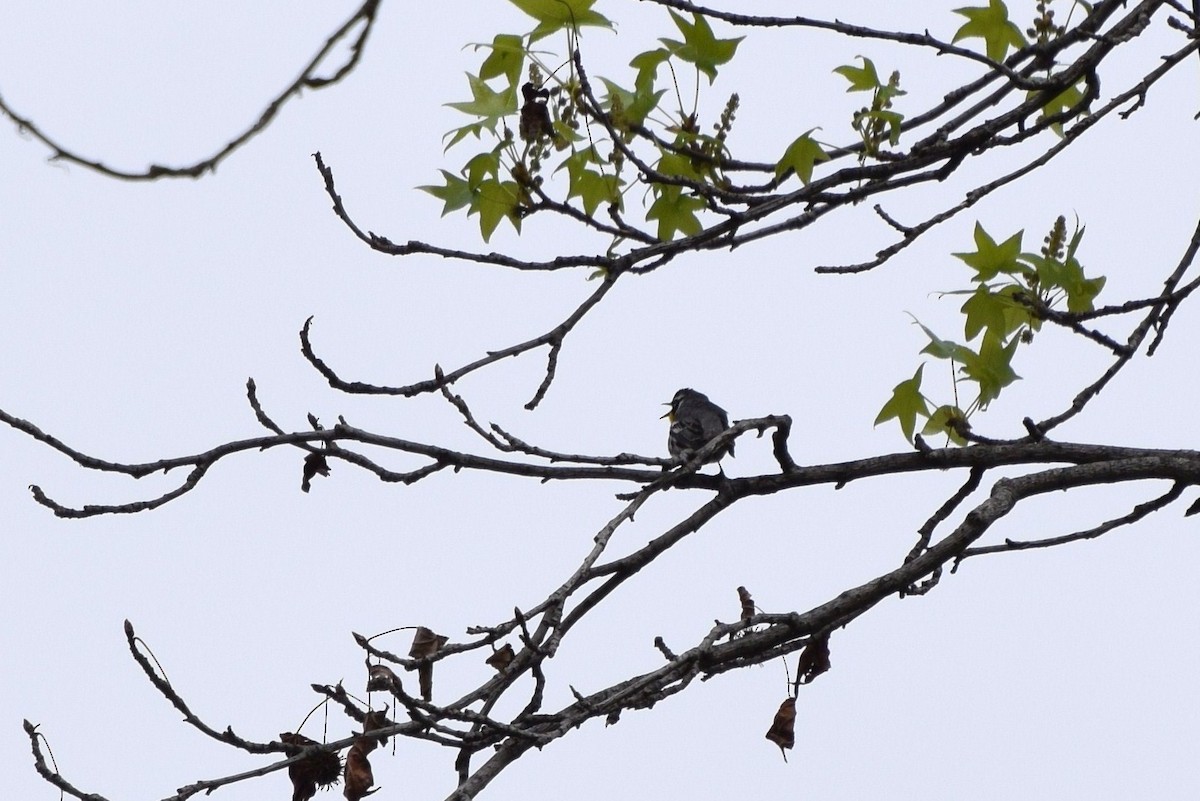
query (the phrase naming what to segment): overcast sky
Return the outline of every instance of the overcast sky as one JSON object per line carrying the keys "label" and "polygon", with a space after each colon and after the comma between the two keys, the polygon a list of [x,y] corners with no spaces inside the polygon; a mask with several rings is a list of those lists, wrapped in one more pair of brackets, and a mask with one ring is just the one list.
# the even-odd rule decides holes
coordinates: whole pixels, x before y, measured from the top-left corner
{"label": "overcast sky", "polygon": [[[290,101],[270,128],[203,179],[129,184],[47,160],[48,150],[4,120],[0,134],[0,407],[98,458],[134,462],[184,454],[263,432],[244,398],[251,375],[267,412],[286,429],[305,429],[305,413],[417,440],[486,452],[443,400],[340,396],[299,355],[297,332],[311,314],[315,347],[346,379],[406,384],[549,330],[595,288],[584,272],[534,276],[428,258],[397,259],[368,251],[333,215],[310,154],[321,151],[358,223],[391,238],[544,257],[605,248],[550,220],[528,219],[519,238],[505,222],[485,247],[473,218],[439,217],[442,203],[415,189],[469,159],[472,141],[443,153],[442,133],[468,120],[442,103],[469,98],[465,75],[484,55],[462,46],[531,27],[509,3],[454,0],[435,4],[385,4],[360,66],[343,84]],[[129,657],[121,626],[129,618],[199,716],[258,741],[295,729],[317,700],[310,682],[363,684],[361,653],[349,635],[422,624],[455,638],[543,599],[578,563],[617,506],[612,485],[547,484],[464,473],[393,487],[340,463],[306,495],[299,491],[301,455],[281,450],[223,460],[193,493],[152,513],[62,522],[29,498],[30,483],[66,504],[121,503],[165,492],[181,474],[135,480],[87,472],[16,431],[0,430],[0,796],[31,801],[58,797],[34,772],[21,718],[40,724],[67,779],[113,800],[164,798],[186,783],[260,766],[264,761],[205,740],[155,692]],[[1144,523],[1074,547],[972,560],[926,598],[890,599],[832,638],[832,671],[801,691],[791,763],[762,736],[788,687],[778,663],[724,675],[606,729],[599,720],[521,761],[488,788],[486,798],[734,797],[837,799],[1188,799],[1200,796],[1196,523],[1178,505]],[[791,413],[797,459],[808,465],[906,450],[898,430],[871,424],[894,385],[915,371],[922,340],[906,311],[953,337],[958,302],[935,293],[965,286],[966,270],[948,253],[969,250],[976,219],[999,237],[1024,229],[1033,249],[1059,213],[1088,224],[1080,260],[1108,280],[1109,302],[1154,294],[1186,245],[1197,214],[1195,63],[1165,81],[1126,123],[1111,121],[1046,170],[952,221],[884,268],[859,278],[817,277],[813,266],[867,260],[891,233],[863,208],[789,238],[689,259],[618,287],[566,342],[555,382],[537,413],[522,409],[542,378],[544,352],[507,361],[456,386],[481,418],[556,451],[666,454],[662,406],[681,385],[704,390],[736,418]],[[251,122],[353,9],[355,3],[223,2],[195,6],[73,4],[68,15],[30,3],[0,8],[0,96],[67,147],[119,169],[186,164],[208,156]],[[805,610],[900,563],[922,522],[964,478],[946,473],[819,488],[741,503],[630,583],[547,665],[552,707],[662,663],[652,638],[686,649],[718,619],[736,618],[739,584],[767,611]],[[773,159],[796,134],[819,125],[825,141],[846,142],[856,99],[830,71],[861,53],[901,72],[913,109],[927,107],[971,67],[826,34],[755,31],[701,103],[710,125],[732,90],[743,98],[730,144],[749,159]],[[1185,306],[1157,357],[1133,365],[1060,438],[1154,447],[1194,447],[1197,316]],[[1095,347],[1048,330],[1016,366],[1020,381],[976,425],[994,436],[1020,435],[1020,419],[1054,414],[1109,363]],[[1090,527],[1164,491],[1151,485],[1044,498],[1011,515],[992,537],[1036,538]],[[442,798],[453,788],[453,753],[408,740],[373,759],[380,799]],[[620,35],[588,30],[582,44],[595,73],[610,73],[672,31],[666,12],[649,4],[601,0]],[[908,21],[865,2],[825,3],[844,19],[952,36],[958,1]],[[698,507],[702,494],[662,494],[621,534],[629,550]],[[888,205],[905,223],[958,201],[966,184],[949,182]],[[772,470],[768,442],[743,439],[725,469],[733,476]],[[282,773],[218,791],[222,799],[289,798],[287,779]],[[1145,70],[1182,39],[1159,30],[1121,63]],[[486,668],[451,662],[437,677],[447,697],[480,682]],[[948,397],[942,363],[925,368],[929,387]],[[980,181],[1001,171],[1004,155],[967,172]],[[331,710],[328,738],[346,736],[351,723]],[[1105,75],[1105,96],[1126,86],[1117,71]],[[304,731],[321,739],[319,714]]]}

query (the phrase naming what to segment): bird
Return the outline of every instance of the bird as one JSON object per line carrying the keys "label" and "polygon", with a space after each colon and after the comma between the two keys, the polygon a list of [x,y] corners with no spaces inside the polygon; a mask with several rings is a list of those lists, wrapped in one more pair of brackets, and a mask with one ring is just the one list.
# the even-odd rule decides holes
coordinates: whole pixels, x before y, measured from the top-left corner
{"label": "bird", "polygon": [[[710,401],[706,395],[691,388],[684,388],[677,391],[670,403],[664,404],[671,408],[661,417],[670,419],[668,449],[671,457],[687,461],[714,438],[729,427],[728,415],[725,410]],[[730,442],[706,458],[706,463],[717,462],[726,455],[734,456],[734,443]]]}

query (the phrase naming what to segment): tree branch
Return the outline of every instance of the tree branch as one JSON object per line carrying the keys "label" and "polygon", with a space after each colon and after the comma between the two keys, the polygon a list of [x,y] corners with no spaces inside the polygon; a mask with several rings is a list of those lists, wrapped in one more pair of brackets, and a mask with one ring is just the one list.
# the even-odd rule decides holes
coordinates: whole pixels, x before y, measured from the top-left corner
{"label": "tree branch", "polygon": [[[305,89],[319,90],[340,82],[357,66],[375,22],[380,0],[367,0],[329,37],[292,83],[266,106],[256,121],[211,156],[186,166],[172,167],[154,164],[139,172],[109,167],[99,161],[82,156],[55,140],[31,120],[21,116],[0,98],[0,111],[7,116],[23,131],[27,132],[51,150],[50,160],[73,163],[111,178],[132,181],[150,181],[166,178],[197,178],[214,171],[220,163],[271,124],[287,101],[297,96]],[[317,72],[328,55],[347,38],[355,28],[361,26],[357,36],[349,46],[351,54],[348,60],[329,77],[320,77]]]}

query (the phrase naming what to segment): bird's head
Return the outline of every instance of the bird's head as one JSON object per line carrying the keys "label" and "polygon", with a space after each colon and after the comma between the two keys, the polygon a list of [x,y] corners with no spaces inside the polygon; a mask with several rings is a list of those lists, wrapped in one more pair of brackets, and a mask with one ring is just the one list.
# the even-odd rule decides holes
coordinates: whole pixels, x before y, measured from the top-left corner
{"label": "bird's head", "polygon": [[667,418],[673,422],[680,406],[685,400],[691,399],[708,400],[705,395],[690,388],[682,388],[676,392],[672,400],[668,403],[662,404],[671,408],[659,419]]}

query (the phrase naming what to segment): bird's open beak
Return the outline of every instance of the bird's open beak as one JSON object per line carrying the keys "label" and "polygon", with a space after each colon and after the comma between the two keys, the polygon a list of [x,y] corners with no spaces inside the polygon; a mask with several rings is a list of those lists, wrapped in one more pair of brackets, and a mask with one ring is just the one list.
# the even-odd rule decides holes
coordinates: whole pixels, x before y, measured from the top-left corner
{"label": "bird's open beak", "polygon": [[[669,409],[665,414],[660,417],[660,419],[668,418],[672,414],[672,410]],[[668,402],[662,405],[670,407],[672,404]]]}

